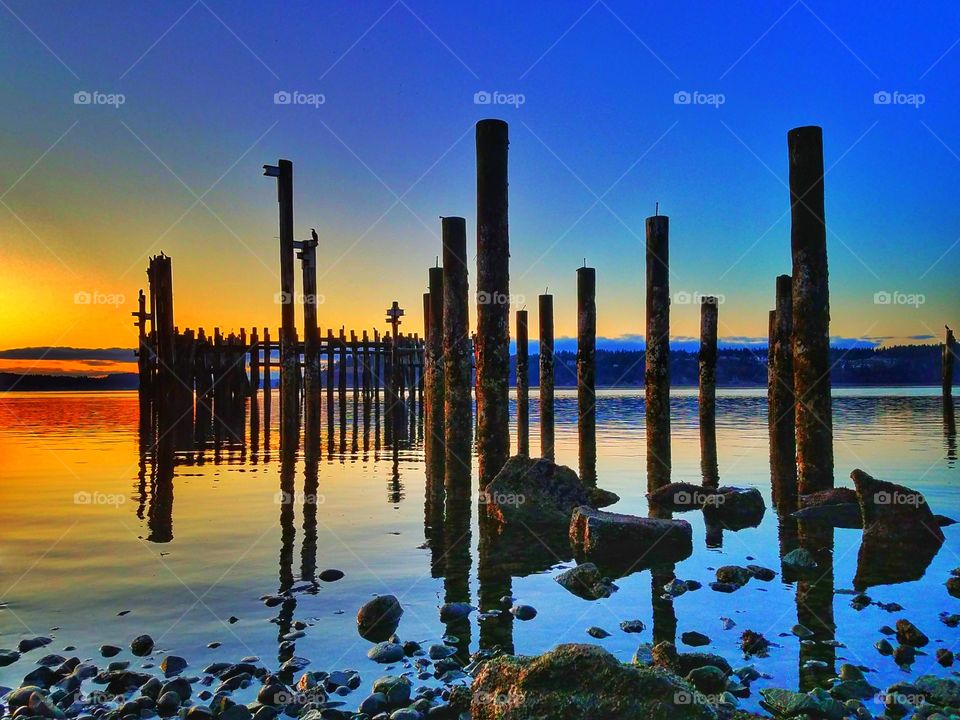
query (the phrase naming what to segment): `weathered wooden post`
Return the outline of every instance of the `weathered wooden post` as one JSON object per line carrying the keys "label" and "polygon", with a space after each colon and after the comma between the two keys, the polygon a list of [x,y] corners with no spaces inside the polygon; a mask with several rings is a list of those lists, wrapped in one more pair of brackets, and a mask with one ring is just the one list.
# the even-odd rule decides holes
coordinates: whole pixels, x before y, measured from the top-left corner
{"label": "weathered wooden post", "polygon": [[272,403],[272,393],[271,360],[272,348],[269,327],[263,327],[263,370],[264,374],[263,391],[263,396],[265,420],[265,429],[269,429],[269,422],[265,419],[269,417]]}
{"label": "weathered wooden post", "polygon": [[822,128],[809,125],[788,131],[789,180],[791,199],[791,219],[793,332],[792,342],[796,415],[797,470],[800,494],[808,494],[833,487],[833,446],[829,343],[829,295],[824,200]]}
{"label": "weathered wooden post", "polygon": [[577,378],[579,462],[580,477],[583,482],[590,485],[596,485],[596,395],[595,386],[596,370],[595,366],[596,346],[596,270],[585,266],[577,269]]}
{"label": "weathered wooden post", "polygon": [[669,260],[669,220],[667,216],[656,215],[646,218],[646,307],[645,398],[648,490],[652,491],[670,482],[671,460],[670,415],[669,336],[670,329]]}
{"label": "weathered wooden post", "polygon": [[528,310],[518,310],[516,314],[516,328],[517,332],[516,349],[516,381],[517,403],[517,434],[518,438],[517,451],[519,455],[529,455],[529,359],[528,336]]}
{"label": "weathered wooden post", "polygon": [[138,310],[130,314],[137,319],[134,324],[138,329],[138,348],[137,352],[138,364],[138,382],[139,392],[142,397],[148,397],[150,393],[151,382],[152,354],[147,341],[146,325],[149,315],[146,309],[146,296],[141,288],[138,297]]}
{"label": "weathered wooden post", "polygon": [[249,353],[250,371],[250,380],[253,397],[260,388],[260,358],[259,360],[260,351],[259,338],[257,328],[251,329]]}
{"label": "weathered wooden post", "polygon": [[771,312],[771,325],[768,354],[768,405],[773,500],[777,505],[789,510],[796,503],[797,481],[793,355],[791,344],[793,316],[791,275],[779,275],[776,280],[775,310]]}
{"label": "weathered wooden post", "polygon": [[701,300],[700,344],[698,362],[698,372],[699,388],[698,397],[701,461],[701,469],[704,485],[711,487],[719,486],[719,478],[716,436],[716,374],[718,331],[718,298],[713,296],[703,296]]}
{"label": "weathered wooden post", "polygon": [[497,475],[509,456],[509,243],[508,219],[508,127],[504,120],[480,120],[476,126],[477,182],[477,335],[478,349],[477,382],[478,429],[477,444],[480,483],[483,487]]}
{"label": "weathered wooden post", "polygon": [[954,361],[956,354],[956,342],[953,330],[945,325],[945,342],[942,349],[942,391],[944,396],[952,396],[952,388]]}
{"label": "weathered wooden post", "polygon": [[543,294],[538,297],[539,307],[539,376],[540,426],[541,448],[541,456],[551,461],[555,458],[554,447],[554,329],[553,295]]}
{"label": "weathered wooden post", "polygon": [[327,352],[326,379],[327,386],[326,386],[328,410],[332,415],[333,409],[333,403],[335,360],[335,341],[332,329],[328,327],[326,336]]}
{"label": "weathered wooden post", "polygon": [[359,394],[359,384],[360,380],[359,363],[359,356],[360,358],[358,339],[355,331],[351,329],[350,334],[351,373],[352,371],[352,387],[355,404]]}
{"label": "weathered wooden post", "polygon": [[388,425],[391,429],[394,440],[400,437],[401,424],[403,419],[401,392],[401,338],[399,332],[400,319],[405,313],[400,307],[397,301],[393,301],[392,306],[386,310],[386,319],[391,325],[390,367],[389,390],[386,395],[389,399],[388,410]]}
{"label": "weathered wooden post", "polygon": [[171,258],[162,254],[151,259],[151,269],[149,273],[153,306],[154,324],[156,335],[156,348],[158,364],[158,378],[160,378],[161,392],[168,394],[173,391],[174,366],[176,358]]}
{"label": "weathered wooden post", "polygon": [[294,253],[293,168],[291,161],[280,159],[277,165],[263,165],[264,175],[277,178],[279,212],[280,260],[280,294],[282,327],[280,341],[280,362],[281,404],[282,426],[284,433],[292,434],[299,420],[299,405],[297,401],[299,389],[299,364],[296,337],[294,282]]}
{"label": "weathered wooden post", "polygon": [[444,282],[444,271],[442,267],[431,267],[429,271],[429,291],[425,296],[428,302],[426,316],[427,322],[424,360],[425,364],[425,448],[429,449],[428,455],[432,478],[441,477],[444,458],[443,440],[444,436],[444,365],[443,346],[444,328],[443,324]]}
{"label": "weathered wooden post", "polygon": [[317,233],[313,229],[310,239],[296,243],[298,250],[297,256],[301,260],[302,266],[304,333],[304,351],[303,355],[304,377],[304,397],[305,417],[316,420],[319,416],[320,372],[319,347],[319,338],[317,322],[317,307],[318,301],[316,260],[318,241]]}
{"label": "weathered wooden post", "polygon": [[370,341],[368,331],[364,330],[362,333],[362,365],[362,389],[364,398],[368,398],[371,393],[371,378],[370,355]]}
{"label": "weathered wooden post", "polygon": [[469,333],[469,288],[466,243],[466,220],[461,217],[444,217],[441,222],[442,238],[442,284],[443,302],[442,323],[444,410],[445,485],[457,484],[465,476],[469,479],[470,473],[454,472],[454,468],[470,467],[470,445],[472,434],[471,362],[472,350]]}
{"label": "weathered wooden post", "polygon": [[341,422],[345,422],[346,410],[347,370],[347,362],[348,350],[346,340],[345,327],[341,326],[339,334],[338,346],[340,351],[339,354],[338,377],[338,399],[341,416]]}

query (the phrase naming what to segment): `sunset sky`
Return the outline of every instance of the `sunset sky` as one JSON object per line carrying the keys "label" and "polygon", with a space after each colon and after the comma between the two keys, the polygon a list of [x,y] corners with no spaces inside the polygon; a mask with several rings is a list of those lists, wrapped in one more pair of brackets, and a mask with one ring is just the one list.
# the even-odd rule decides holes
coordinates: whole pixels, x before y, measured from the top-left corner
{"label": "sunset sky", "polygon": [[[607,0],[549,3],[383,0],[277,3],[174,0],[135,3],[2,0],[0,14],[4,101],[0,113],[0,350],[45,346],[124,349],[136,345],[131,315],[149,256],[162,250],[173,257],[176,322],[181,327],[279,325],[276,189],[260,168],[284,156],[294,162],[296,237],[319,231],[320,325],[382,329],[384,310],[395,299],[408,309],[407,331],[421,330],[421,296],[439,248],[440,215],[465,215],[474,248],[475,184],[473,124],[486,116],[510,123],[511,292],[535,322],[536,295],[548,287],[555,297],[558,336],[575,335],[575,269],[585,261],[598,269],[598,333],[608,339],[643,334],[643,223],[656,204],[671,218],[672,335],[697,336],[700,311],[683,294],[721,294],[720,336],[765,337],[776,274],[790,271],[786,132],[797,125],[823,125],[833,336],[879,343],[930,341],[947,323],[960,326],[960,205],[957,201],[960,143],[960,12],[955,3],[830,3],[819,0],[648,4]],[[23,358],[5,358],[0,369],[23,368]],[[274,101],[283,93],[299,93],[289,105]]]}

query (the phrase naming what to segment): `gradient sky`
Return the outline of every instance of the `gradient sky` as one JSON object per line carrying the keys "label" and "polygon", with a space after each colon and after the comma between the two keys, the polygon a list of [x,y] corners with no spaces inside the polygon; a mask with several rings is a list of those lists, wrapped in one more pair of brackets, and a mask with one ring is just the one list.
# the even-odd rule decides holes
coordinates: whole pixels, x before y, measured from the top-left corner
{"label": "gradient sky", "polygon": [[[275,181],[261,176],[261,166],[283,156],[294,161],[297,238],[316,226],[320,237],[321,326],[384,327],[383,311],[394,298],[409,310],[408,330],[418,330],[428,268],[439,251],[439,215],[465,215],[471,246],[475,231],[474,122],[490,115],[510,122],[511,291],[536,312],[536,295],[548,287],[556,295],[557,335],[575,334],[575,269],[586,259],[598,272],[598,332],[605,337],[643,332],[643,222],[655,205],[671,217],[671,292],[721,293],[720,336],[764,337],[776,274],[790,271],[786,130],[816,123],[825,129],[826,203],[834,336],[890,343],[939,335],[944,323],[960,324],[960,207],[956,193],[960,158],[960,10],[955,3],[830,3],[819,0],[752,2],[458,2],[421,0],[279,3],[172,0],[133,3],[2,0],[0,7],[3,160],[0,169],[0,349],[31,346],[130,347],[136,343],[130,318],[149,255],[162,250],[173,257],[176,320],[181,327],[278,325]],[[673,336],[697,335],[698,308],[677,303],[672,312]],[[474,104],[478,90],[524,95],[520,107]],[[273,103],[278,90],[323,94],[319,107]],[[723,105],[677,105],[673,95],[682,91],[723,95]],[[77,91],[123,94],[123,105],[77,105]],[[874,104],[877,91],[923,94],[923,105]],[[877,292],[902,293],[892,305],[875,304]]]}

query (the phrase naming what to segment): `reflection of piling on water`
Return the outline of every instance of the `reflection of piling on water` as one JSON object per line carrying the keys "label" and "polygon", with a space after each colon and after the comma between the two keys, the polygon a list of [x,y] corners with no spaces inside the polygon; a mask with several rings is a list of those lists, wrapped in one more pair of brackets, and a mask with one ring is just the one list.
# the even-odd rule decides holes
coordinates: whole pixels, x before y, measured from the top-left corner
{"label": "reflection of piling on water", "polygon": [[451,468],[471,465],[470,451],[472,432],[471,367],[472,349],[469,336],[468,281],[465,219],[458,217],[446,217],[442,219],[443,315],[442,329],[443,337],[444,428],[445,466],[447,474],[446,486],[451,490],[460,477],[457,473],[450,473]]}
{"label": "reflection of piling on water", "polygon": [[775,309],[770,312],[768,343],[768,427],[770,442],[770,457],[773,501],[778,507],[785,506],[790,512],[795,508],[797,493],[794,378],[791,342],[792,332],[792,278],[788,275],[779,275],[776,281]]}
{"label": "reflection of piling on water", "polygon": [[952,396],[952,388],[954,369],[954,362],[957,354],[956,347],[956,342],[953,330],[947,326],[945,329],[945,342],[942,347],[942,391],[944,396],[948,397]]}
{"label": "reflection of piling on water", "polygon": [[596,365],[596,273],[594,268],[582,267],[577,270],[577,386],[579,461],[580,478],[585,484],[595,485],[597,480],[596,473]]}
{"label": "reflection of piling on water", "polygon": [[516,375],[517,409],[516,413],[517,423],[517,452],[521,455],[529,455],[529,360],[528,337],[528,314],[526,310],[518,310],[516,314],[516,329],[517,333],[516,348]]}
{"label": "reflection of piling on water", "polygon": [[952,467],[957,458],[957,435],[955,421],[955,417],[954,402],[951,394],[943,396],[943,413],[944,439],[946,451],[946,458]]}
{"label": "reflection of piling on water", "polygon": [[[834,570],[833,566],[834,532],[832,527],[812,524],[801,521],[798,525],[799,545],[809,551],[817,562],[817,569],[810,576],[797,579],[797,621],[812,631],[814,643],[801,643],[799,655],[800,691],[808,691],[814,688],[827,686],[830,679],[835,677],[836,649],[834,645],[836,630],[833,608],[834,594]],[[821,667],[810,660],[826,663],[826,667]]]}
{"label": "reflection of piling on water", "polygon": [[[472,504],[471,491],[471,469],[469,463],[469,447],[453,448],[456,458],[452,465],[448,462],[445,469],[446,477],[445,507],[443,528],[444,568],[444,602],[470,602],[470,577],[472,561],[471,553],[472,545],[471,520]],[[455,636],[459,659],[466,662],[468,658],[471,635],[471,622],[469,616],[446,623],[446,633]],[[458,458],[468,457],[468,464],[464,465]]]}
{"label": "reflection of piling on water", "polygon": [[648,489],[652,491],[669,483],[671,464],[670,429],[669,333],[669,219],[665,216],[655,215],[646,219],[646,291],[645,410],[647,454],[647,475]]}
{"label": "reflection of piling on water", "polygon": [[539,295],[539,389],[541,457],[553,461],[555,456],[554,374],[554,329],[553,296],[548,294]]}
{"label": "reflection of piling on water", "polygon": [[481,487],[485,486],[500,470],[509,456],[509,319],[509,243],[508,220],[508,126],[502,120],[482,120],[476,124],[477,197],[477,404],[478,425],[477,446]]}
{"label": "reflection of piling on water", "polygon": [[499,649],[508,654],[514,654],[513,628],[514,620],[513,614],[504,610],[502,599],[512,595],[512,575],[502,553],[498,553],[495,542],[498,528],[496,522],[488,512],[489,505],[482,503],[478,506],[480,539],[478,550],[478,599],[481,610],[501,609],[503,611],[482,621],[479,628],[479,645],[481,650],[492,650]]}
{"label": "reflection of piling on water", "polygon": [[[671,583],[676,577],[674,564],[651,567],[651,599],[653,624],[652,629],[653,645],[664,641],[676,644],[676,638],[678,621],[676,615],[673,596],[665,590],[665,586]],[[650,517],[666,520],[673,519],[673,513],[664,508],[650,507]]]}
{"label": "reflection of piling on water", "polygon": [[698,401],[701,459],[701,469],[704,487],[715,487],[719,486],[719,477],[716,432],[716,372],[718,332],[718,298],[708,296],[701,298],[700,344],[698,362]]}
{"label": "reflection of piling on water", "polygon": [[807,494],[833,487],[833,445],[829,351],[829,294],[824,201],[822,128],[814,126],[794,128],[788,135],[791,206],[792,288],[792,340],[794,383],[796,398],[797,474],[800,494]]}

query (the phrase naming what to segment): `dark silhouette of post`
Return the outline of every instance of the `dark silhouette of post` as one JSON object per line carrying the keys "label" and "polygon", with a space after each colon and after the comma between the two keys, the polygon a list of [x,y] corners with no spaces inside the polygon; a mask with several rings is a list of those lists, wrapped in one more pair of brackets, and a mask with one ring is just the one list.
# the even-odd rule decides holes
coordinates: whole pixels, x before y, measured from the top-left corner
{"label": "dark silhouette of post", "polygon": [[540,413],[541,457],[554,460],[554,331],[553,296],[548,294],[539,295],[539,389]]}
{"label": "dark silhouette of post", "polygon": [[791,202],[791,219],[793,332],[792,341],[796,419],[797,465],[799,493],[806,494],[833,487],[833,445],[829,348],[829,297],[824,198],[822,128],[809,125],[788,131],[789,179]]}
{"label": "dark silhouette of post", "polygon": [[942,349],[942,389],[944,396],[952,396],[952,388],[954,361],[956,354],[956,342],[953,330],[945,325],[945,342]]}
{"label": "dark silhouette of post", "polygon": [[698,372],[699,388],[698,397],[701,461],[701,470],[705,486],[716,487],[719,483],[719,478],[716,435],[716,373],[718,334],[718,297],[706,296],[701,298],[700,344],[698,362]]}
{"label": "dark silhouette of post", "polygon": [[577,270],[577,377],[579,468],[581,481],[590,485],[596,485],[596,394],[595,387],[596,369],[595,365],[596,349],[596,269],[583,266]]}
{"label": "dark silhouette of post", "polygon": [[298,257],[301,261],[302,267],[304,334],[304,349],[303,356],[305,439],[309,440],[319,429],[320,378],[319,335],[317,320],[317,281],[316,258],[318,242],[317,232],[313,229],[310,239],[296,243]]}
{"label": "dark silhouette of post", "polygon": [[647,453],[647,472],[648,488],[652,491],[670,482],[671,460],[670,431],[669,325],[670,296],[669,291],[669,220],[667,216],[655,215],[646,219],[646,306],[645,401]]}
{"label": "dark silhouette of post", "polygon": [[504,121],[487,119],[476,124],[477,200],[477,294],[478,302],[477,335],[478,350],[477,379],[478,434],[477,439],[480,483],[483,487],[495,477],[509,456],[509,246],[508,219],[508,126]]}
{"label": "dark silhouette of post", "polygon": [[429,271],[429,292],[424,296],[427,301],[424,362],[425,366],[425,417],[426,425],[424,445],[431,471],[431,477],[439,477],[442,473],[444,449],[444,416],[443,335],[444,271],[442,267],[431,267]]}
{"label": "dark silhouette of post", "polygon": [[401,338],[399,331],[400,319],[404,314],[397,301],[393,301],[392,306],[386,310],[386,319],[391,325],[389,388],[387,395],[389,399],[388,410],[388,426],[392,432],[391,437],[395,443],[400,436],[400,429],[403,421],[402,402],[400,355]]}
{"label": "dark silhouette of post", "polygon": [[775,504],[790,509],[795,505],[797,492],[797,477],[796,454],[793,354],[791,344],[793,322],[792,279],[790,275],[779,275],[776,280],[775,310],[771,312],[770,331],[768,354],[768,406],[772,491]]}
{"label": "dark silhouette of post", "polygon": [[518,310],[516,314],[516,330],[517,334],[516,347],[516,377],[517,407],[517,452],[521,455],[529,455],[529,360],[528,337],[528,314],[526,310]]}
{"label": "dark silhouette of post", "polygon": [[464,476],[469,477],[469,472],[451,472],[451,468],[470,467],[469,449],[473,423],[472,412],[471,385],[472,350],[469,332],[469,298],[465,219],[460,217],[443,217],[441,223],[442,229],[443,307],[442,320],[444,405],[445,484],[457,483]]}
{"label": "dark silhouette of post", "polygon": [[299,353],[297,348],[296,333],[294,283],[293,170],[292,161],[280,159],[277,165],[263,165],[264,175],[277,178],[278,202],[279,206],[280,268],[281,334],[280,341],[281,427],[284,434],[289,434],[298,421],[299,413],[298,393],[299,389]]}

